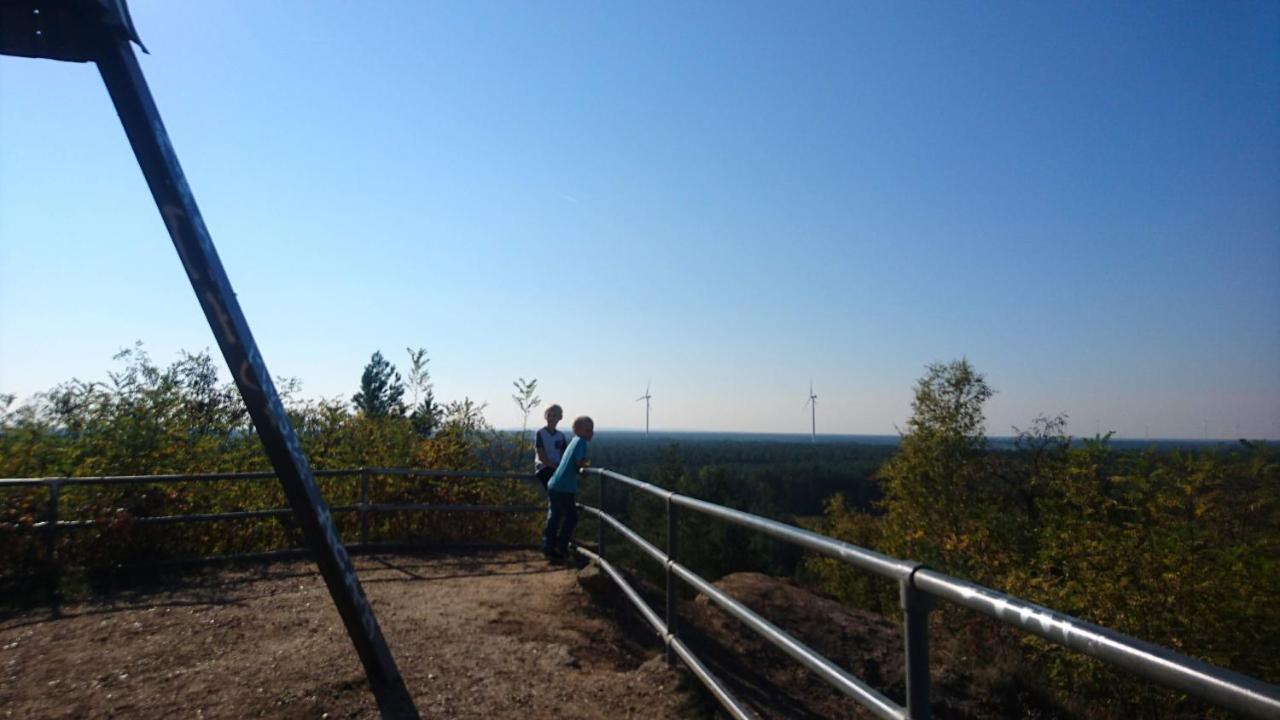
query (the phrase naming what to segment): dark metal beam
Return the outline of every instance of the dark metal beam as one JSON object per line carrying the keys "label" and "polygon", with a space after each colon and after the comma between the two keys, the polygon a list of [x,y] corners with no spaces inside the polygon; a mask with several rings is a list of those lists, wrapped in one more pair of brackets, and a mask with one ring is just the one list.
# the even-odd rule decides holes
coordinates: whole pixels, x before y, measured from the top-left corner
{"label": "dark metal beam", "polygon": [[183,173],[129,41],[114,36],[104,40],[95,59],[168,231],[259,435],[358,654],[384,718],[419,718],[418,714],[335,527],[328,508],[289,421]]}

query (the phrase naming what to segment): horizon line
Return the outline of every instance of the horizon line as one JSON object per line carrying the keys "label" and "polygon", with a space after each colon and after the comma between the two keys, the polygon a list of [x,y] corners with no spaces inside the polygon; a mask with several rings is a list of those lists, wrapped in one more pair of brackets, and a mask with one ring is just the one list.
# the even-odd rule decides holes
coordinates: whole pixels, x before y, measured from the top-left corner
{"label": "horizon line", "polygon": [[[1253,442],[1280,442],[1280,438],[1263,437],[1259,438],[1214,437],[1207,438],[1177,437],[1141,437],[1112,434],[1111,439],[1129,442],[1170,442],[1207,444],[1212,443],[1236,443],[1242,440]],[[806,438],[812,437],[810,432],[795,431],[739,430],[680,429],[651,430],[646,433],[652,436],[661,436],[665,434],[695,434],[796,436]],[[830,437],[902,438],[900,433],[848,432],[816,433],[817,438]],[[597,426],[596,432],[618,432],[646,434],[645,428],[615,427]],[[1018,435],[986,435],[987,439],[1006,440],[1015,439]],[[1069,435],[1065,436],[1072,440],[1084,440],[1097,437],[1093,435]],[[501,432],[521,432],[521,428],[493,428]],[[529,427],[526,432],[536,432],[542,425]],[[558,428],[567,434],[573,432],[569,427]]]}

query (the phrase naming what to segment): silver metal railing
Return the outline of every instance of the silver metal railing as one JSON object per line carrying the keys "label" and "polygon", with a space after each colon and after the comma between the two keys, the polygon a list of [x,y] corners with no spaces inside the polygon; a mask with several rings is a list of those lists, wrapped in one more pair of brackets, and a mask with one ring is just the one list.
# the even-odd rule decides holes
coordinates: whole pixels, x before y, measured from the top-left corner
{"label": "silver metal railing", "polygon": [[[897,559],[793,526],[684,495],[604,469],[588,468],[582,472],[599,478],[599,508],[580,503],[582,509],[600,520],[596,554],[577,548],[587,558],[604,561],[607,528],[611,528],[665,567],[666,581],[665,624],[610,564],[601,564],[659,634],[668,649],[668,662],[679,656],[735,719],[751,715],[700,662],[696,668],[687,660],[688,650],[679,640],[676,580],[687,584],[807,668],[881,718],[888,720],[927,720],[929,716],[928,615],[935,599],[946,600],[1057,644],[1251,718],[1280,718],[1280,687],[1181,654],[1171,650],[933,570],[913,562]],[[902,607],[906,673],[906,707],[897,704],[730,597],[678,562],[679,513],[689,510],[756,531],[782,541],[831,557],[898,583]],[[668,511],[667,552],[662,551],[605,510],[608,482],[616,482],[662,499]]]}

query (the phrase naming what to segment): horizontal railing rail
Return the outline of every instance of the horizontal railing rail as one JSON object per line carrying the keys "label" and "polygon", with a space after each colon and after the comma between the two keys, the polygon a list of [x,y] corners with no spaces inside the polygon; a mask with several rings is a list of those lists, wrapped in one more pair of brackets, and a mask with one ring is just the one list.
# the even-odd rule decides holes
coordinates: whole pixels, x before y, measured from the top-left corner
{"label": "horizontal railing rail", "polygon": [[578,545],[576,551],[599,566],[620,588],[649,624],[672,650],[683,660],[689,669],[711,692],[730,715],[739,720],[752,720],[755,716],[745,706],[741,704],[688,648],[683,641],[670,632],[669,626],[653,611],[634,588],[614,566],[602,557]]}
{"label": "horizontal railing rail", "polygon": [[[930,717],[927,616],[937,598],[988,616],[997,621],[1227,709],[1254,718],[1280,718],[1280,687],[1259,680],[949,575],[780,522],[687,496],[605,469],[589,468],[582,472],[599,477],[599,508],[580,503],[582,509],[600,520],[596,554],[579,548],[584,557],[604,559],[607,528],[611,528],[665,568],[667,580],[665,625],[634,591],[626,592],[670,649],[679,641],[675,580],[681,581],[706,596],[713,603],[880,718],[888,720],[923,720]],[[689,510],[747,528],[898,582],[903,613],[907,705],[900,706],[772,624],[678,562],[678,518],[680,510]],[[661,550],[607,511],[607,486],[610,480],[663,500],[667,510],[667,552]],[[741,718],[742,706],[703,666],[692,672],[703,681],[730,714]],[[607,571],[617,582],[622,582],[616,570]],[[688,648],[675,652],[683,659]]]}
{"label": "horizontal railing rail", "polygon": [[[43,535],[43,576],[47,579],[49,596],[55,604],[59,601],[63,562],[57,549],[61,532],[100,529],[116,523],[118,518],[61,519],[62,491],[68,487],[221,482],[250,482],[276,479],[274,472],[229,472],[223,473],[18,478],[0,479],[0,490],[45,487],[48,493],[42,518],[26,522],[0,523],[0,531],[38,533]],[[314,471],[318,478],[358,477],[359,502],[329,506],[332,514],[358,514],[358,541],[347,545],[356,550],[388,546],[386,542],[369,542],[369,520],[372,515],[391,513],[436,512],[531,513],[544,511],[544,506],[530,503],[504,505],[488,504],[372,502],[370,498],[370,480],[376,476],[431,479],[492,480],[520,480],[543,492],[534,474],[515,472],[366,467]],[[127,519],[130,525],[148,526],[293,517],[293,509],[278,507],[175,515],[132,515]],[[180,559],[176,562],[268,556],[281,552],[296,552],[299,548],[276,548],[261,552]],[[398,547],[406,546],[404,541],[394,540],[388,544]],[[171,564],[174,559],[165,559],[155,564]]]}
{"label": "horizontal railing rail", "polygon": [[[64,486],[81,485],[167,483],[182,482],[203,482],[233,480],[276,480],[276,473],[269,471],[247,472],[138,475],[99,476],[50,476],[34,478],[0,478],[0,487],[41,486],[56,482]],[[402,468],[359,467],[355,468],[320,470],[313,471],[314,477],[348,477],[368,473],[372,475],[485,479],[511,479],[532,481],[535,475],[521,472]]]}
{"label": "horizontal railing rail", "polygon": [[[217,473],[140,475],[102,476],[52,476],[36,478],[8,478],[0,479],[0,487],[42,486],[57,482],[64,486],[188,482],[203,482],[233,480],[277,480],[275,472],[263,471],[261,472],[239,472]],[[357,475],[362,469],[349,469],[314,471],[314,477],[335,477]]]}

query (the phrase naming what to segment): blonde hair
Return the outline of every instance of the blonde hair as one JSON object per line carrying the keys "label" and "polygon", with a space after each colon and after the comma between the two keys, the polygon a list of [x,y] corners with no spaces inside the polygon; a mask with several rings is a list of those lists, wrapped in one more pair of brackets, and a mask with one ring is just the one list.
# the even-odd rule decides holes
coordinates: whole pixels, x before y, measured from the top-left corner
{"label": "blonde hair", "polygon": [[559,414],[562,419],[564,414],[562,407],[557,404],[552,404],[544,410],[544,418],[548,418],[553,411]]}

